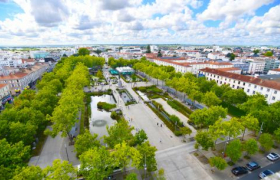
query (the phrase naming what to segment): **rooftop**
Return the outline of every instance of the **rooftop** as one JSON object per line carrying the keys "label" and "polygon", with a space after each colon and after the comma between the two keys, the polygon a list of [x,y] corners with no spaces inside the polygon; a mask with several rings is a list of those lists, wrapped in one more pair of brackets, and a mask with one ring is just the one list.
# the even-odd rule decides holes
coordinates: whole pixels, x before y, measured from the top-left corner
{"label": "rooftop", "polygon": [[201,71],[205,72],[222,76],[233,79],[254,84],[265,87],[268,87],[274,89],[280,90],[280,83],[278,82],[266,80],[260,79],[262,78],[257,78],[249,76],[241,75],[233,73],[222,71],[218,69],[205,68],[200,70]]}

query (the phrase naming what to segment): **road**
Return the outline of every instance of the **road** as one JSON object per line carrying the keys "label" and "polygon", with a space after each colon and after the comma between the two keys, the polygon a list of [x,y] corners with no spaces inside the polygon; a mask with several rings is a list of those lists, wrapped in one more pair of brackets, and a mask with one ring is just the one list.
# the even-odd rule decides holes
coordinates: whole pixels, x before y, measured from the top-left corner
{"label": "road", "polygon": [[249,174],[245,175],[238,179],[241,180],[255,180],[260,179],[258,175],[259,175],[259,173],[267,169],[269,169],[273,171],[274,172],[280,171],[280,160],[279,160],[275,162],[274,163],[264,167],[256,170],[252,172],[249,172]]}

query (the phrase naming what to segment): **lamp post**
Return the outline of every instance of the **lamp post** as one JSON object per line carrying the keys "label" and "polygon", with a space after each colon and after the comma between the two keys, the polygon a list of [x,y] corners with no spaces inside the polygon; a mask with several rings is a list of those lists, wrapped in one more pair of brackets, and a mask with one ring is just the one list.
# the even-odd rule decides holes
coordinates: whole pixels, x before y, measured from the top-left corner
{"label": "lamp post", "polygon": [[229,142],[228,143],[229,139],[229,135],[228,138],[225,143],[223,154],[223,157],[225,157],[226,147]]}
{"label": "lamp post", "polygon": [[69,160],[68,151],[67,150],[67,146],[65,142],[65,148],[67,156],[68,162]]}
{"label": "lamp post", "polygon": [[144,166],[145,174],[144,179],[146,179],[146,172],[147,168],[146,161],[146,153],[145,155],[145,162]]}
{"label": "lamp post", "polygon": [[259,133],[258,134],[257,140],[258,140],[261,134],[263,129],[263,124],[265,123],[262,122]]}

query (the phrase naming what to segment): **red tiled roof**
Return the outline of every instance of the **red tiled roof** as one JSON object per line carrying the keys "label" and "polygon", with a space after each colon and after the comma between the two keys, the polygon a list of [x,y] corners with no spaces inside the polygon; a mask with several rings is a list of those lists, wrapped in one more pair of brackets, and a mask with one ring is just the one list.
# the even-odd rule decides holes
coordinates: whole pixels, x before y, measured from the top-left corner
{"label": "red tiled roof", "polygon": [[23,62],[35,62],[35,59],[22,59]]}
{"label": "red tiled roof", "polygon": [[272,71],[276,71],[280,72],[280,68],[271,70]]}
{"label": "red tiled roof", "polygon": [[9,76],[0,76],[0,80],[7,80],[16,79],[20,79],[26,76],[27,74],[28,76],[28,73],[16,72],[18,73],[7,75]]}
{"label": "red tiled roof", "polygon": [[264,87],[268,87],[274,89],[280,90],[280,83],[278,82],[273,81],[265,80],[262,79],[249,76],[242,75],[228,72],[222,71],[218,69],[205,68],[200,70],[201,71],[218,75],[233,79],[238,80],[245,82],[246,82],[259,85]]}
{"label": "red tiled roof", "polygon": [[9,84],[0,84],[0,89],[8,85]]}

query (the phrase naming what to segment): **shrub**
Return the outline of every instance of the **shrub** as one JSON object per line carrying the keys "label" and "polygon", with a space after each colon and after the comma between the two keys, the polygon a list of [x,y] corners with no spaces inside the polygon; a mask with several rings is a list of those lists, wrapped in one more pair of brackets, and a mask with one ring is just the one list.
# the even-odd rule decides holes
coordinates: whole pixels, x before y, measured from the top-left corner
{"label": "shrub", "polygon": [[112,104],[104,102],[98,102],[97,106],[99,109],[103,109],[107,111],[112,110],[110,109],[116,108],[116,104]]}
{"label": "shrub", "polygon": [[177,130],[173,132],[175,133],[174,134],[177,136],[182,136],[182,132],[178,130]]}
{"label": "shrub", "polygon": [[112,111],[110,117],[113,119],[117,120],[118,116],[118,114],[114,111]]}
{"label": "shrub", "polygon": [[190,109],[179,102],[175,100],[168,100],[167,103],[174,109],[178,111],[187,117],[189,117],[192,112]]}

